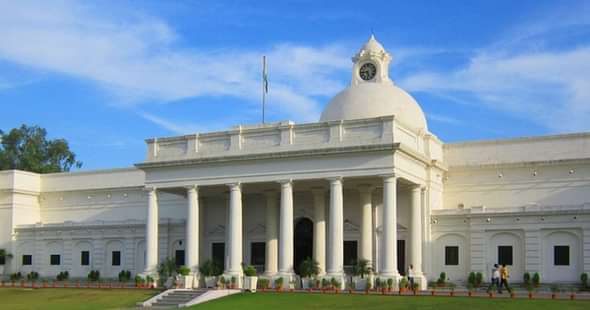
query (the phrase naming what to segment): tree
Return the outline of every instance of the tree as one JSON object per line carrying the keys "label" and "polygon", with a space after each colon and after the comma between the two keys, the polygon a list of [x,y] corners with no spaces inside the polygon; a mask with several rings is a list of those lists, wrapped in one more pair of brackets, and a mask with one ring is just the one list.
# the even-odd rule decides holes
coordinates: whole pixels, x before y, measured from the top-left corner
{"label": "tree", "polygon": [[80,168],[82,163],[76,160],[75,154],[69,148],[68,142],[63,139],[47,140],[46,135],[46,130],[37,126],[31,126],[23,125],[19,128],[15,128],[11,130],[6,134],[0,129],[0,170],[15,169],[39,173],[47,173],[68,171],[73,167]]}

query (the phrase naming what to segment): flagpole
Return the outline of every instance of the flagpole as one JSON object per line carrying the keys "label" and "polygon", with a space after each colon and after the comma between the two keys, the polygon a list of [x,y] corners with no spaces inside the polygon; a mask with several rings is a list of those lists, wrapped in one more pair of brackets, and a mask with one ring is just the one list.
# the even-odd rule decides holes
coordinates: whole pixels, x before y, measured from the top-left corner
{"label": "flagpole", "polygon": [[267,83],[266,78],[266,58],[263,54],[262,61],[262,87],[262,124],[265,124],[265,105],[266,87],[268,86],[264,85]]}

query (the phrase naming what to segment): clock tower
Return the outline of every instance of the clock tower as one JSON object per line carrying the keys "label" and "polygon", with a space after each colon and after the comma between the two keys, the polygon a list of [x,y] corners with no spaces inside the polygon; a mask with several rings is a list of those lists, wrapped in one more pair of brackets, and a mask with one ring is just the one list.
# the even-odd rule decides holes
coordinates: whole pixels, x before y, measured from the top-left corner
{"label": "clock tower", "polygon": [[373,34],[369,39],[352,59],[354,64],[353,66],[351,84],[354,86],[363,83],[376,83],[391,82],[388,75],[388,71],[391,58],[390,54],[386,52],[382,45],[375,39]]}

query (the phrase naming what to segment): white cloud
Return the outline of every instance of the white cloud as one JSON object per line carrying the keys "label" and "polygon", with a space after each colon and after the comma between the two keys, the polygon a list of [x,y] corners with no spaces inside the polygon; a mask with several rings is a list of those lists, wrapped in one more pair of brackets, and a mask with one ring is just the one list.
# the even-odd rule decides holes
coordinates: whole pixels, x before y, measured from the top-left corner
{"label": "white cloud", "polygon": [[188,49],[177,46],[178,35],[166,22],[155,17],[123,10],[119,10],[114,17],[100,13],[102,8],[69,1],[31,1],[7,2],[0,2],[0,58],[29,67],[50,72],[60,73],[95,82],[116,96],[119,102],[130,105],[156,101],[167,102],[194,97],[207,96],[231,96],[258,108],[260,100],[260,56],[267,53],[270,69],[270,112],[299,121],[313,121],[319,116],[319,105],[315,96],[330,96],[345,85],[338,77],[342,70],[349,70],[350,63],[344,50],[336,46],[315,47],[287,44],[280,44],[267,50],[232,50]]}
{"label": "white cloud", "polygon": [[517,115],[522,118],[544,126],[553,131],[571,131],[590,130],[590,91],[588,87],[590,83],[590,47],[580,47],[565,51],[543,52],[533,52],[507,56],[506,53],[487,54],[481,51],[466,67],[450,72],[422,72],[407,77],[399,83],[411,91],[422,91],[457,98],[457,101],[468,101],[472,98],[491,107]]}

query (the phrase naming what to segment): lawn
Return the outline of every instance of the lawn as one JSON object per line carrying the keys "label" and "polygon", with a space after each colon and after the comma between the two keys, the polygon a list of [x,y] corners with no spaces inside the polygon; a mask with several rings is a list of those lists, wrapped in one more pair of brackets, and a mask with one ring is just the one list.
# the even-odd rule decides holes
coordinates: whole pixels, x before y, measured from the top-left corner
{"label": "lawn", "polygon": [[131,289],[34,289],[1,288],[0,291],[0,309],[21,310],[56,310],[83,309],[87,310],[102,309],[118,309],[134,307],[137,302],[145,300],[157,293],[158,291]]}
{"label": "lawn", "polygon": [[238,294],[192,307],[189,309],[237,309],[241,310],[256,309],[278,309],[282,310],[297,309],[319,309],[323,310],[338,309],[386,309],[390,310],[401,309],[428,309],[445,310],[472,309],[509,310],[514,309],[523,310],[532,309],[536,310],[553,309],[590,309],[590,301],[574,300],[561,300],[495,299],[468,297],[392,296],[382,296],[346,295],[291,293],[257,293],[255,294]]}

